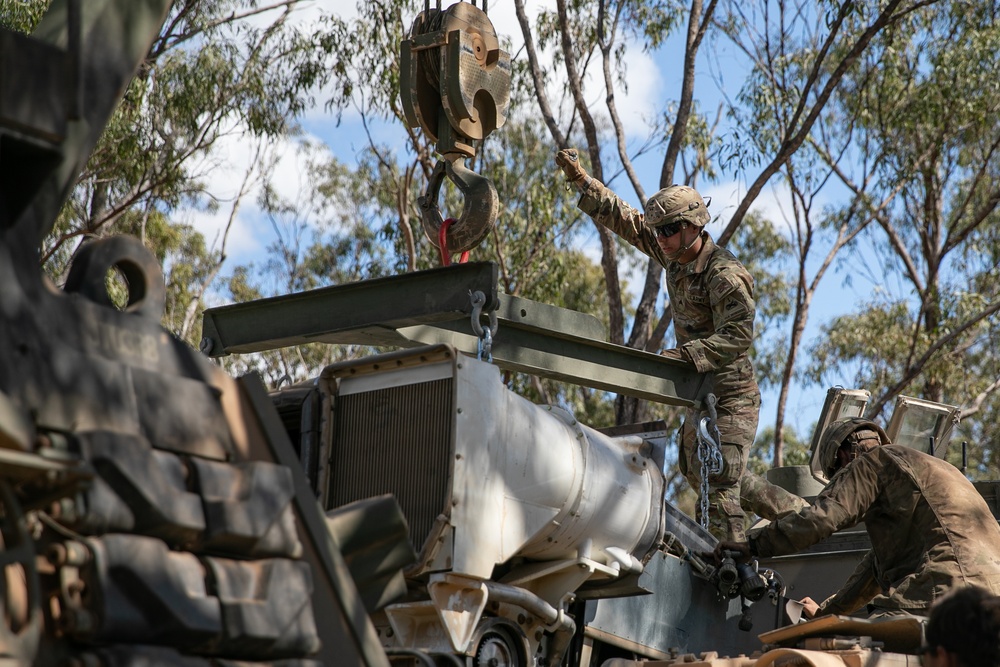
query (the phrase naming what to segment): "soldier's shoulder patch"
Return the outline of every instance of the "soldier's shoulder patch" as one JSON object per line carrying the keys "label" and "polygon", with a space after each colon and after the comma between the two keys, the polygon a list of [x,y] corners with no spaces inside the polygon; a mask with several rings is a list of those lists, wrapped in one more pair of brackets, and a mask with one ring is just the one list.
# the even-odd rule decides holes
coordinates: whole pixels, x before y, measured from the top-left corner
{"label": "soldier's shoulder patch", "polygon": [[748,295],[752,296],[754,283],[752,277],[743,265],[728,251],[724,249],[720,249],[713,258],[708,268],[708,275],[709,289],[716,295],[726,294],[738,289],[744,289]]}
{"label": "soldier's shoulder patch", "polygon": [[747,273],[734,270],[721,270],[716,272],[710,277],[709,286],[710,291],[718,298],[739,291],[745,293],[749,297],[752,293],[752,281],[748,284],[745,276],[740,273]]}

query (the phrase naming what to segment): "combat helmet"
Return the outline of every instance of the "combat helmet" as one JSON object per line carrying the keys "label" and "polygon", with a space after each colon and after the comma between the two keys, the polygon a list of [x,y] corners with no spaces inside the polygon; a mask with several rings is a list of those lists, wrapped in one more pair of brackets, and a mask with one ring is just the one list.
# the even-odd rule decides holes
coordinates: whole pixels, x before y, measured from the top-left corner
{"label": "combat helmet", "polygon": [[[882,428],[869,419],[857,417],[835,421],[830,424],[824,432],[818,445],[813,453],[810,465],[813,476],[818,480],[826,484],[832,477],[837,458],[837,452],[845,442],[860,445],[862,450],[866,449],[873,444],[878,445],[890,444],[890,440]],[[854,456],[858,455],[859,451],[855,449]]]}
{"label": "combat helmet", "polygon": [[647,201],[644,208],[644,225],[651,229],[670,222],[683,221],[698,227],[703,227],[710,221],[710,215],[707,210],[707,205],[701,196],[694,188],[684,185],[672,185],[653,194]]}

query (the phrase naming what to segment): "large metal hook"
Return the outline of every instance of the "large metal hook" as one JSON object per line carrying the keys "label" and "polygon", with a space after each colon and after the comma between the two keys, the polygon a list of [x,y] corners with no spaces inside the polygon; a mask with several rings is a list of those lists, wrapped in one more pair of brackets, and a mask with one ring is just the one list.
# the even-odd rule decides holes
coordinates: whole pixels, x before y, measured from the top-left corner
{"label": "large metal hook", "polygon": [[435,246],[439,246],[439,232],[444,220],[438,202],[441,186],[446,175],[464,196],[463,212],[457,221],[449,226],[446,235],[447,250],[451,253],[463,252],[478,246],[495,224],[499,209],[498,195],[491,180],[465,167],[465,156],[450,153],[437,163],[430,177],[425,194],[417,198],[425,233]]}

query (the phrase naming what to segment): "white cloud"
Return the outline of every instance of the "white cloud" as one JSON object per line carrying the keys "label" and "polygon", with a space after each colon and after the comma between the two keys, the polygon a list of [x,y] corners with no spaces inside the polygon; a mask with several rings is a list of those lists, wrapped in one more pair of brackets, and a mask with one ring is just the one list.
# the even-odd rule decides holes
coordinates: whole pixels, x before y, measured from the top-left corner
{"label": "white cloud", "polygon": [[274,232],[258,204],[264,177],[269,178],[278,195],[290,201],[296,201],[307,194],[303,190],[308,168],[304,157],[298,149],[303,138],[281,140],[272,146],[267,156],[258,156],[254,143],[247,138],[230,135],[217,141],[210,157],[197,166],[206,190],[219,204],[214,212],[185,207],[176,213],[178,220],[191,225],[204,236],[211,249],[218,250],[231,214],[249,169],[253,168],[250,185],[244,194],[226,242],[227,264],[232,265],[262,260],[267,246],[274,240]]}
{"label": "white cloud", "polygon": [[[749,210],[771,221],[779,232],[789,237],[794,223],[791,199],[791,194],[780,179],[772,179],[755,199]],[[712,197],[709,208],[714,220],[707,228],[715,236],[722,232],[729,223],[738,206],[747,194],[747,185],[739,180],[698,187],[699,191],[705,198]]]}
{"label": "white cloud", "polygon": [[[191,225],[205,237],[206,242],[212,250],[218,250],[233,206],[239,194],[246,170],[251,160],[250,142],[238,136],[229,135],[221,138],[215,143],[211,154],[192,167],[192,171],[199,174],[205,190],[218,203],[214,211],[189,208],[182,208],[175,214],[181,221]],[[251,235],[239,233],[235,230],[230,232],[226,251],[231,255],[252,254],[258,250]],[[245,209],[247,202],[245,197],[241,205]],[[238,218],[234,225],[235,229],[240,226]]]}
{"label": "white cloud", "polygon": [[[618,86],[614,92],[616,107],[627,136],[631,139],[644,139],[648,131],[648,121],[656,115],[661,105],[662,76],[655,60],[636,43],[630,41],[624,60],[628,84],[627,91]],[[523,51],[524,41],[517,18],[513,0],[496,0],[488,5],[488,15],[499,35],[510,37],[512,44],[511,56],[526,59],[528,55]],[[611,129],[610,118],[605,104],[606,90],[599,58],[594,58],[590,63],[584,86],[585,98],[592,103],[592,109],[604,127]],[[564,67],[554,68],[553,51],[539,51],[544,67],[555,75],[548,88],[552,103],[556,104],[562,95],[569,95]],[[526,2],[525,11],[530,25],[534,28],[538,16],[543,10],[555,12],[555,3],[551,0]],[[565,111],[566,116],[572,111],[568,107]]]}

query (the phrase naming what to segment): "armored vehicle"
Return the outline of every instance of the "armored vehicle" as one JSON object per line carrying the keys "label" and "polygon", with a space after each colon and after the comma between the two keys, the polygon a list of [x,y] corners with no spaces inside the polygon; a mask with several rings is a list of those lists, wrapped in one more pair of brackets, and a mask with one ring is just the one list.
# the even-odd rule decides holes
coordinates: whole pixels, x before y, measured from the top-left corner
{"label": "armored vehicle", "polygon": [[[700,556],[714,547],[714,538],[663,498],[662,476],[670,430],[663,421],[594,431],[559,407],[533,405],[506,389],[500,371],[519,370],[614,391],[635,393],[667,404],[694,405],[705,400],[712,382],[667,359],[608,344],[598,324],[586,316],[498,293],[493,264],[467,264],[213,309],[206,313],[204,347],[214,354],[258,351],[308,340],[333,344],[377,343],[400,347],[398,351],[328,366],[313,380],[270,393],[313,483],[318,502],[331,517],[384,493],[396,497],[406,518],[415,559],[403,569],[407,592],[371,614],[388,655],[431,654],[442,664],[450,656],[474,665],[784,664],[794,656],[805,664],[915,664],[922,626],[918,617],[880,622],[838,616],[794,625],[786,614],[786,598],[830,595],[850,574],[870,546],[863,528],[840,532],[803,554],[763,561],[729,574]],[[902,397],[887,427],[894,442],[943,455],[958,415],[955,407]],[[830,422],[863,414],[869,392],[832,388],[818,421],[814,444]],[[808,498],[823,488],[806,465],[769,471],[770,479]],[[492,331],[487,356],[483,348],[484,331]]]}

